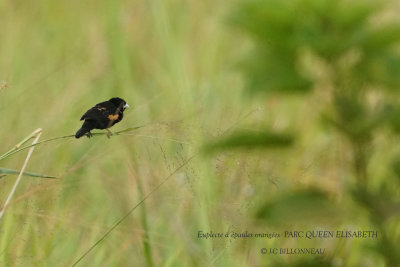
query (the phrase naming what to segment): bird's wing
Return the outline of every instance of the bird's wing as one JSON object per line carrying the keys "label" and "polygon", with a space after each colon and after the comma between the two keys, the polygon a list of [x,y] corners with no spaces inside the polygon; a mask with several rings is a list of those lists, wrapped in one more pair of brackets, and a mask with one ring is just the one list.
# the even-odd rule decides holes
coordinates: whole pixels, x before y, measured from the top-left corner
{"label": "bird's wing", "polygon": [[111,115],[115,112],[116,108],[113,104],[108,101],[106,101],[96,105],[90,109],[84,114],[83,115],[80,120],[98,120],[104,118],[106,118]]}

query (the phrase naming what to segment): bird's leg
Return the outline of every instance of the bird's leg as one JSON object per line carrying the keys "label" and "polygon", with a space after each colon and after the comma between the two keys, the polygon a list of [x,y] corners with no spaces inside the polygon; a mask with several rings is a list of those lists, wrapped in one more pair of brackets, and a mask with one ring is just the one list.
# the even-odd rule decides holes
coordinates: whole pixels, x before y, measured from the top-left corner
{"label": "bird's leg", "polygon": [[110,136],[114,135],[113,134],[110,130],[106,128],[107,133],[107,137],[110,138]]}
{"label": "bird's leg", "polygon": [[92,133],[90,131],[86,133],[86,135],[89,139],[90,138],[92,137]]}

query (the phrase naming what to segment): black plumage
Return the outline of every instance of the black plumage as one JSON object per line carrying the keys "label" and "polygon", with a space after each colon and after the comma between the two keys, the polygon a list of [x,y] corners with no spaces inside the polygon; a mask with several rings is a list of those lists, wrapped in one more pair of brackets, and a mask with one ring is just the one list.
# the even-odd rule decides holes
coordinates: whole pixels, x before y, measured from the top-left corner
{"label": "black plumage", "polygon": [[108,131],[107,136],[109,137],[112,133],[107,129],[114,125],[122,120],[124,110],[129,107],[125,100],[118,98],[111,98],[110,100],[103,102],[97,104],[86,112],[81,118],[80,120],[84,120],[82,127],[76,132],[75,137],[79,138],[86,134],[89,138],[91,135],[91,129],[105,129]]}

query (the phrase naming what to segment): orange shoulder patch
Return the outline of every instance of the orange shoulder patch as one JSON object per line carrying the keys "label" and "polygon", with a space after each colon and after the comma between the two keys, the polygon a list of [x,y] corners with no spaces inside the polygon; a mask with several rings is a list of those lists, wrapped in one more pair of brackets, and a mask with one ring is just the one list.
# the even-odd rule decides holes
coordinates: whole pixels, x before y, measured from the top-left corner
{"label": "orange shoulder patch", "polygon": [[119,115],[117,114],[113,115],[108,115],[108,119],[112,121],[114,121],[118,119],[119,117]]}

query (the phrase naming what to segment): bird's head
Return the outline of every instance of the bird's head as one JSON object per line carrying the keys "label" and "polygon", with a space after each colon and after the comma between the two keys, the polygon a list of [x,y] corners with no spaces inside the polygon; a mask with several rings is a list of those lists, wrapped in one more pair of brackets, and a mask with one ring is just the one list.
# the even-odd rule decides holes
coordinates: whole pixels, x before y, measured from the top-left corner
{"label": "bird's head", "polygon": [[126,110],[125,109],[130,107],[126,102],[126,101],[120,98],[116,97],[115,98],[111,98],[109,101],[111,102],[117,107],[121,108],[122,111]]}

